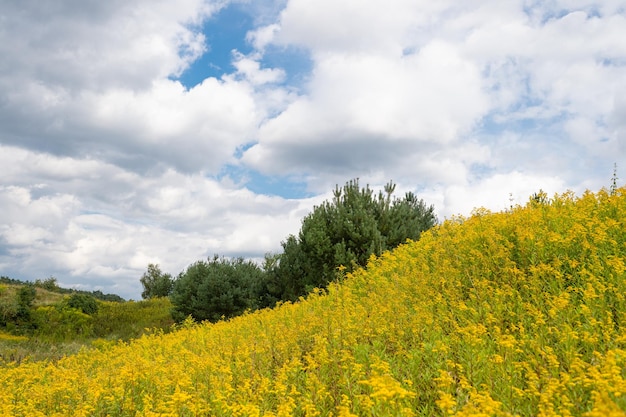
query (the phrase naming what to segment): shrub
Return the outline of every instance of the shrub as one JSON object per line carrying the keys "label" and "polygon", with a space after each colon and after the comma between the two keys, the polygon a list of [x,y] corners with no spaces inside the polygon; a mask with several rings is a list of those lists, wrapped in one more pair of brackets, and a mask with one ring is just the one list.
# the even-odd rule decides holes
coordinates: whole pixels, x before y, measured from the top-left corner
{"label": "shrub", "polygon": [[35,286],[42,288],[46,290],[54,292],[58,292],[60,289],[57,282],[56,278],[52,277],[50,277],[44,280],[37,279],[35,282]]}
{"label": "shrub", "polygon": [[53,305],[38,307],[32,311],[32,320],[36,328],[34,335],[39,339],[57,342],[63,342],[77,340],[83,340],[93,336],[93,319],[90,315],[83,313],[80,309],[72,308],[66,305]]}
{"label": "shrub", "polygon": [[157,329],[167,330],[174,323],[171,316],[172,304],[168,298],[152,298],[154,299],[139,301],[130,301],[122,303],[116,302],[101,302],[97,313],[93,315],[94,321],[94,336],[102,338],[127,340],[140,337],[148,330]]}
{"label": "shrub", "polygon": [[90,315],[95,314],[98,310],[98,303],[95,298],[89,295],[85,294],[73,294],[67,299],[66,303],[68,307],[73,308],[79,310],[83,313]]}
{"label": "shrub", "polygon": [[256,309],[259,305],[260,291],[265,273],[255,263],[239,258],[230,260],[216,256],[210,261],[200,261],[188,267],[186,271],[180,274],[174,285],[174,289],[170,298],[173,305],[172,316],[177,321],[181,321],[190,315],[197,321],[209,320],[214,322],[224,318],[230,318],[241,314],[247,309]]}

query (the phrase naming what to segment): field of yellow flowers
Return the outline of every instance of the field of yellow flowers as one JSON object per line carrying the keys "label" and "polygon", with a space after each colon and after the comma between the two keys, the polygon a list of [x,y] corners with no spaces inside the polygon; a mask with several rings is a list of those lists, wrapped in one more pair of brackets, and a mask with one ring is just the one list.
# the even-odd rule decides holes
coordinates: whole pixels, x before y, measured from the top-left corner
{"label": "field of yellow flowers", "polygon": [[128,343],[104,344],[54,362],[26,362],[19,365],[3,364],[0,368],[0,415],[5,416],[425,416],[536,416],[567,415],[598,416],[624,415],[626,407],[626,188],[576,196],[571,193],[533,199],[525,206],[498,213],[476,210],[471,217],[452,219],[424,234],[420,241],[410,243],[371,261],[367,269],[355,272],[323,294],[319,292],[302,301],[248,314],[227,322],[197,325],[187,322],[173,333],[148,335]]}

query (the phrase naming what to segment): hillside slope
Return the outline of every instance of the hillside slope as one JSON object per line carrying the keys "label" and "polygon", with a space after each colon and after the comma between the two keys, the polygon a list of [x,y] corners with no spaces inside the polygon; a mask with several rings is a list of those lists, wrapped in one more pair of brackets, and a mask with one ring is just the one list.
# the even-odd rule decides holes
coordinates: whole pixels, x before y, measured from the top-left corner
{"label": "hillside slope", "polygon": [[146,336],[132,342],[79,353],[54,363],[36,362],[7,367],[0,372],[0,415],[127,416],[181,415],[253,416],[450,415],[623,415],[626,408],[626,290],[626,188],[611,194],[605,191],[576,197],[570,193],[496,214],[478,210],[470,219],[454,219],[424,234],[420,241],[407,244],[370,262],[367,270],[358,271],[339,284],[296,304],[287,304],[216,324],[188,325],[171,334]]}
{"label": "hillside slope", "polygon": [[[48,291],[46,289],[35,287],[36,295],[33,304],[36,306],[53,304],[62,300],[65,296],[59,293]],[[21,287],[20,285],[13,285],[0,283],[0,304],[8,304],[17,303],[17,293]]]}

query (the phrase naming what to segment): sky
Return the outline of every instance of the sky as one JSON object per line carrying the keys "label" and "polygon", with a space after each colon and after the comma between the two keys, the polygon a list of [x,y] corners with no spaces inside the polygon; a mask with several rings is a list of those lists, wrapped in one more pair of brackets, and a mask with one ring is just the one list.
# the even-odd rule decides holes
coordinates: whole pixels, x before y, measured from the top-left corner
{"label": "sky", "polygon": [[175,276],[192,263],[216,255],[260,260],[268,252],[279,253],[286,236],[298,233],[303,217],[332,194],[333,188],[355,178],[377,191],[392,179],[399,197],[409,190],[434,207],[440,221],[483,207],[497,212],[527,201],[531,194],[593,191],[610,187],[614,173],[626,180],[626,0],[485,0],[481,1],[425,0],[56,0],[52,2],[9,0],[0,3],[0,275],[31,281],[55,277],[61,286],[117,294],[127,299],[141,299],[140,278],[151,262]]}

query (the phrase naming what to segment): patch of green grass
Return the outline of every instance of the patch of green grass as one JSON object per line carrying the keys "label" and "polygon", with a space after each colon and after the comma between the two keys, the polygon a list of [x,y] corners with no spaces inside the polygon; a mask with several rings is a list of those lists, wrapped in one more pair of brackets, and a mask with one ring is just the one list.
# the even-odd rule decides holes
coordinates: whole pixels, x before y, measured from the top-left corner
{"label": "patch of green grass", "polygon": [[60,302],[69,296],[55,292],[52,292],[42,288],[36,286],[36,297],[34,302],[34,306],[38,306],[55,304]]}
{"label": "patch of green grass", "polygon": [[0,288],[0,364],[15,362],[20,363],[25,360],[57,360],[62,357],[76,353],[83,347],[90,347],[94,340],[127,341],[155,331],[169,332],[174,322],[171,316],[172,305],[168,298],[162,298],[140,301],[121,302],[97,301],[97,310],[91,314],[86,314],[79,310],[70,307],[67,302],[69,295],[54,292],[38,287],[28,318],[18,317],[18,295],[21,285],[1,283]]}
{"label": "patch of green grass", "polygon": [[37,361],[50,360],[55,361],[67,356],[77,353],[87,345],[83,342],[74,341],[62,343],[55,343],[31,337],[14,335],[3,332],[0,332],[0,368],[12,364],[19,364],[25,361]]}

